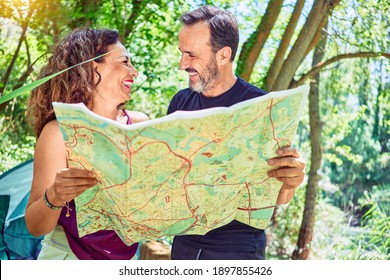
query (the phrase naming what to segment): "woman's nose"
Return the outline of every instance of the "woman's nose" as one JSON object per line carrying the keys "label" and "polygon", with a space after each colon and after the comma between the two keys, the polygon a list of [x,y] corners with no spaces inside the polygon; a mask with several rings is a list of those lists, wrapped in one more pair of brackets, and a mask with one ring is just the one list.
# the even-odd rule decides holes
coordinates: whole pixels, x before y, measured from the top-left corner
{"label": "woman's nose", "polygon": [[136,68],[132,65],[130,65],[130,71],[129,71],[132,76],[137,77],[138,77],[139,74]]}

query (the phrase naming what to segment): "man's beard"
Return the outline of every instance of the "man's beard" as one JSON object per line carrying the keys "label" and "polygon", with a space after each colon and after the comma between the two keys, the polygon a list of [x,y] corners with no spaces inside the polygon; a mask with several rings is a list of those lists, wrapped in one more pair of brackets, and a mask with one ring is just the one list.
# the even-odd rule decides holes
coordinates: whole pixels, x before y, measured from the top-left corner
{"label": "man's beard", "polygon": [[215,57],[212,57],[209,62],[205,68],[205,73],[201,75],[198,71],[199,80],[193,84],[192,85],[190,80],[189,85],[189,86],[191,90],[195,91],[200,93],[205,92],[211,89],[215,86],[215,82],[219,79],[220,75],[217,65]]}

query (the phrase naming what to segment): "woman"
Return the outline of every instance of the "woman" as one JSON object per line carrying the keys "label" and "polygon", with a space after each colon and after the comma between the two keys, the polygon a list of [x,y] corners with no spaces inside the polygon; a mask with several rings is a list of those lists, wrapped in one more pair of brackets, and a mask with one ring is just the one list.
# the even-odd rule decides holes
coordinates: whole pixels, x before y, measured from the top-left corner
{"label": "woman", "polygon": [[64,141],[53,111],[52,102],[75,103],[83,103],[92,111],[104,117],[128,124],[143,121],[149,118],[141,112],[127,111],[122,109],[124,102],[130,100],[131,86],[138,73],[131,63],[129,54],[119,40],[118,31],[104,30],[83,29],[74,31],[55,46],[53,55],[41,72],[41,78],[105,53],[109,54],[95,60],[73,68],[55,77],[33,91],[29,103],[28,113],[35,133],[38,139],[34,156],[34,171],[31,192],[25,215],[26,224],[32,235],[39,236],[45,235],[42,245],[42,249],[38,259],[131,259],[136,252],[137,244],[126,246],[112,230],[103,230],[79,238],[76,223],[74,199],[87,189],[93,187],[97,182],[91,171],[69,167]]}

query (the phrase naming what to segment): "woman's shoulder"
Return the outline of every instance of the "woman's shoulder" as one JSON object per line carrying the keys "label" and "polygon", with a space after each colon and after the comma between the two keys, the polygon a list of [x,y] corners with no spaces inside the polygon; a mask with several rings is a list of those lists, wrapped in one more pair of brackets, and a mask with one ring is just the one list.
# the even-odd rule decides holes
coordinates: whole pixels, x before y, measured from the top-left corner
{"label": "woman's shoulder", "polygon": [[35,158],[42,161],[43,160],[54,161],[58,159],[62,162],[66,159],[66,151],[63,138],[60,129],[56,120],[52,120],[45,125],[37,141],[35,153]]}
{"label": "woman's shoulder", "polygon": [[41,135],[44,134],[60,133],[60,131],[58,123],[56,119],[53,120],[49,122],[44,126],[42,130]]}
{"label": "woman's shoulder", "polygon": [[138,111],[130,111],[126,110],[126,112],[130,118],[132,123],[136,123],[148,120],[150,119],[145,113]]}
{"label": "woman's shoulder", "polygon": [[49,142],[54,142],[58,143],[58,141],[63,141],[62,135],[58,124],[57,120],[52,120],[45,125],[38,139],[38,141]]}

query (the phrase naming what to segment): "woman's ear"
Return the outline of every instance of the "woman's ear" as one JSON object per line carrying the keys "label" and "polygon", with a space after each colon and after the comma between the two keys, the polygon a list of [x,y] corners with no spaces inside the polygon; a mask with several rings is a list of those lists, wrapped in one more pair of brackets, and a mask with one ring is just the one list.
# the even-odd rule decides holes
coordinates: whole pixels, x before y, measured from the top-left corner
{"label": "woman's ear", "polygon": [[98,74],[99,72],[99,63],[98,63],[94,61],[92,61],[93,66],[92,66],[94,70],[93,73],[94,71],[93,78],[96,85],[99,81],[100,83],[100,75]]}
{"label": "woman's ear", "polygon": [[230,47],[226,46],[222,48],[217,52],[217,56],[219,59],[219,61],[221,65],[224,65],[230,62],[230,60],[232,52]]}
{"label": "woman's ear", "polygon": [[97,69],[99,64],[95,61],[92,61],[92,65],[93,69]]}

